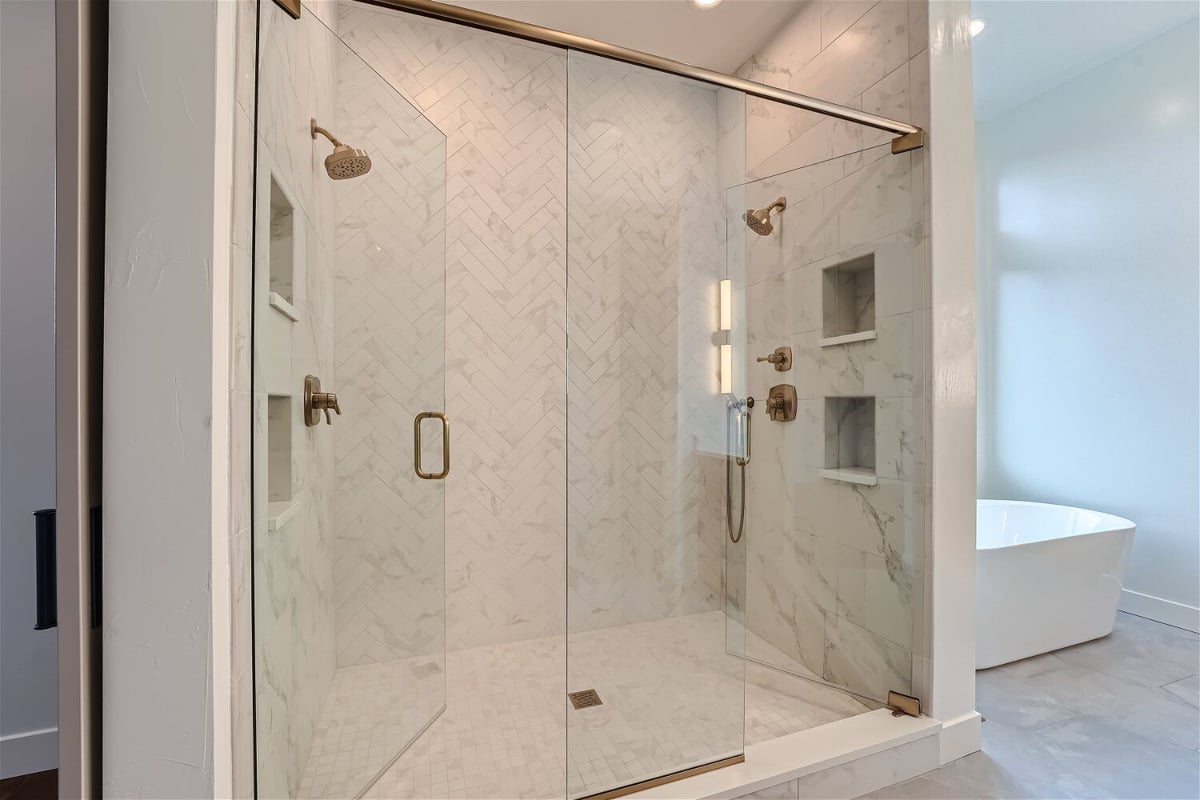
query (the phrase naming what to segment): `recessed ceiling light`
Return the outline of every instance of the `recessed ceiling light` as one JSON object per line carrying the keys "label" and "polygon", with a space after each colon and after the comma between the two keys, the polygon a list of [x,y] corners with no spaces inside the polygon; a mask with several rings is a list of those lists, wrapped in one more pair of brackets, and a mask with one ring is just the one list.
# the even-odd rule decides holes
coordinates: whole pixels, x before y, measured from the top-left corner
{"label": "recessed ceiling light", "polygon": [[692,3],[696,6],[702,9],[709,9],[719,5],[722,0],[692,0]]}
{"label": "recessed ceiling light", "polygon": [[974,38],[984,31],[987,25],[987,20],[984,18],[973,18],[970,22],[969,29],[971,37]]}

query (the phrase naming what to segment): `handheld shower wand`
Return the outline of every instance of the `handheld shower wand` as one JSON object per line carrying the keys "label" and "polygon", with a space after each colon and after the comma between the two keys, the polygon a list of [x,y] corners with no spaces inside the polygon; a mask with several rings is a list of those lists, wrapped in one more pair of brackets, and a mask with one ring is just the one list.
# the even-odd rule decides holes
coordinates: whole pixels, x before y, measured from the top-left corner
{"label": "handheld shower wand", "polygon": [[[736,544],[741,540],[744,530],[746,506],[746,481],[745,468],[751,460],[751,438],[752,412],[755,402],[754,397],[748,396],[743,402],[731,398],[726,407],[737,410],[737,416],[744,421],[744,434],[742,451],[743,455],[737,456],[727,453],[726,464],[726,510],[728,534],[732,543]],[[733,467],[735,462],[739,470],[741,502],[737,527],[735,532],[733,522],[732,499]],[[734,449],[729,447],[729,452]]]}

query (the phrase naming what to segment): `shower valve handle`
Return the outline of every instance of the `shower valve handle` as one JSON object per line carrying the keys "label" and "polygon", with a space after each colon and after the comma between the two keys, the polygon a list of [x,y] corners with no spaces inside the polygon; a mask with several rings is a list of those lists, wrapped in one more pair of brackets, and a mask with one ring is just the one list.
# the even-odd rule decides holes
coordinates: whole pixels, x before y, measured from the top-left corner
{"label": "shower valve handle", "polygon": [[310,375],[305,378],[303,401],[304,409],[304,421],[307,426],[311,427],[319,424],[322,410],[324,413],[326,424],[332,425],[331,410],[340,415],[342,414],[336,393],[321,391],[320,380],[314,376]]}
{"label": "shower valve handle", "polygon": [[780,346],[774,350],[770,355],[757,357],[756,362],[767,362],[773,364],[776,371],[786,371],[790,369],[792,365],[792,350],[790,346]]}
{"label": "shower valve handle", "polygon": [[314,407],[319,408],[324,411],[325,419],[327,424],[331,426],[332,422],[330,411],[332,409],[336,414],[341,415],[341,412],[336,393],[328,392],[318,393],[314,398]]}

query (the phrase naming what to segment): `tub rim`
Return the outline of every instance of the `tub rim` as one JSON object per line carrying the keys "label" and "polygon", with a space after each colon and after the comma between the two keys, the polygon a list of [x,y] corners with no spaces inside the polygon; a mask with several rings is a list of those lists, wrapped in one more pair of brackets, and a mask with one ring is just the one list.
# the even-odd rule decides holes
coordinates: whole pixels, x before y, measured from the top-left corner
{"label": "tub rim", "polygon": [[1031,506],[1082,511],[1098,515],[1112,525],[1101,530],[1070,534],[1051,538],[1025,542],[1018,542],[990,547],[980,547],[977,528],[976,533],[976,552],[995,551],[1043,545],[1049,542],[1113,533],[1133,533],[1136,529],[1136,524],[1130,520],[1113,514],[1076,506],[1033,501],[1006,500],[993,498],[976,498],[977,512],[984,505],[1002,505]]}

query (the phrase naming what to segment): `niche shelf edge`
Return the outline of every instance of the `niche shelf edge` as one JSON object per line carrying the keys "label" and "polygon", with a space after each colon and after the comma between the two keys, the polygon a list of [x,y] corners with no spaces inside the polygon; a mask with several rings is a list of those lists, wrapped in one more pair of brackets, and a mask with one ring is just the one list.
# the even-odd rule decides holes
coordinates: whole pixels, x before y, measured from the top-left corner
{"label": "niche shelf edge", "polygon": [[277,292],[271,291],[268,295],[269,305],[288,318],[293,322],[299,322],[299,317],[298,313],[293,305]]}
{"label": "niche shelf edge", "polygon": [[818,473],[820,477],[831,480],[862,485],[873,486],[878,485],[878,477],[874,471],[863,468],[839,468],[837,469],[819,469]]}
{"label": "niche shelf edge", "polygon": [[842,345],[857,342],[873,340],[877,338],[877,333],[875,329],[837,336],[822,338],[819,341],[819,346],[824,347],[828,347]]}
{"label": "niche shelf edge", "polygon": [[268,508],[267,529],[273,531],[281,529],[294,517],[300,506],[299,498],[293,498],[289,500],[269,501]]}

